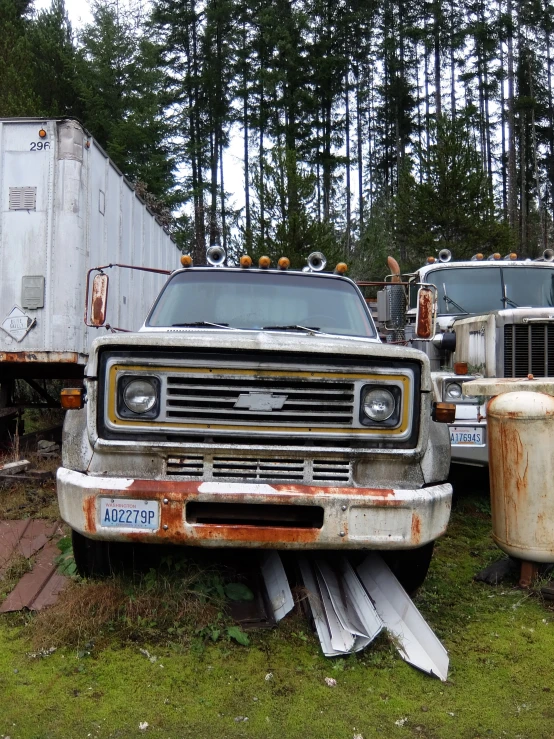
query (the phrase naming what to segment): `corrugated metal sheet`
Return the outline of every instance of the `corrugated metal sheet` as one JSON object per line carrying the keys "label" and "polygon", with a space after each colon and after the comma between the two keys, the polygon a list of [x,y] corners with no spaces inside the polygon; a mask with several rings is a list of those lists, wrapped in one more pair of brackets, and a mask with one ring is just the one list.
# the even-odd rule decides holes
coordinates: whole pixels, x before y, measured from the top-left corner
{"label": "corrugated metal sheet", "polygon": [[7,571],[13,558],[18,555],[29,558],[37,554],[32,570],[24,575],[12,591],[0,606],[0,613],[21,610],[25,608],[32,610],[39,610],[55,602],[58,595],[69,580],[56,572],[55,558],[60,554],[55,542],[63,535],[58,522],[28,519],[26,520],[0,521],[0,576]]}

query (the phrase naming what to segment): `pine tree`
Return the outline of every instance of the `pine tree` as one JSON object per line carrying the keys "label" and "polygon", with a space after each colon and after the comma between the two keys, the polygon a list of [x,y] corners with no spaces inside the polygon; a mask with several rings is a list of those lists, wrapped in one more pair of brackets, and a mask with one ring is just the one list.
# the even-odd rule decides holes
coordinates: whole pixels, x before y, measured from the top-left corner
{"label": "pine tree", "polygon": [[40,101],[36,93],[33,75],[33,65],[28,63],[33,57],[33,50],[27,33],[30,22],[30,10],[32,0],[0,0],[0,115],[5,117],[12,116],[29,116],[36,115],[40,110]]}

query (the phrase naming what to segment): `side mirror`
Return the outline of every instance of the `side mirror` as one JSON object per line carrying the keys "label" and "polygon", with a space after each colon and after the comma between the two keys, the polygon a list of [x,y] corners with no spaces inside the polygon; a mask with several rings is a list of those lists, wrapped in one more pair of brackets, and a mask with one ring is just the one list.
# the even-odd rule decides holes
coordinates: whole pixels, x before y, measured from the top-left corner
{"label": "side mirror", "polygon": [[[102,272],[98,273],[93,277],[90,304],[89,303],[89,293],[90,271],[87,277],[87,290],[85,312],[85,325],[93,327],[101,327],[105,324],[107,307],[109,280],[108,275]],[[90,323],[88,318],[90,314]]]}
{"label": "side mirror", "polygon": [[418,289],[417,300],[417,307],[415,329],[415,338],[422,340],[433,340],[436,330],[437,304],[437,291],[435,286],[431,285],[423,285]]}

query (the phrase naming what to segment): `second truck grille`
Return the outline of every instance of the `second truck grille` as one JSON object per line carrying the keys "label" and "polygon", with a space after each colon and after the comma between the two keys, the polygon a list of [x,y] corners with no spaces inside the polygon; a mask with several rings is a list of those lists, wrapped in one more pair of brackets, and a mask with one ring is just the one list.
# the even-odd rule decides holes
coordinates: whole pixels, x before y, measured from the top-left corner
{"label": "second truck grille", "polygon": [[531,323],[527,324],[509,324],[504,327],[504,377],[526,377],[529,373],[541,378],[554,373],[554,325],[546,323]]}

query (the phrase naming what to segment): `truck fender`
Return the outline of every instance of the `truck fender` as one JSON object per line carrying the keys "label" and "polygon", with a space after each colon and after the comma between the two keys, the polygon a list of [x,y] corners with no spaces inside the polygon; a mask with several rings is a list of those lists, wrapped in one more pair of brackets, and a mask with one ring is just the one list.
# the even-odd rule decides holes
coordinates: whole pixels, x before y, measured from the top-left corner
{"label": "truck fender", "polygon": [[87,429],[87,407],[80,409],[68,410],[65,417],[62,435],[62,465],[66,468],[81,472],[87,471],[93,456],[93,450],[90,444]]}
{"label": "truck fender", "polygon": [[430,484],[445,481],[448,477],[450,466],[451,450],[449,428],[447,424],[430,421],[429,426],[429,436],[427,448],[421,462],[421,467],[424,479],[426,484]]}

